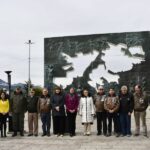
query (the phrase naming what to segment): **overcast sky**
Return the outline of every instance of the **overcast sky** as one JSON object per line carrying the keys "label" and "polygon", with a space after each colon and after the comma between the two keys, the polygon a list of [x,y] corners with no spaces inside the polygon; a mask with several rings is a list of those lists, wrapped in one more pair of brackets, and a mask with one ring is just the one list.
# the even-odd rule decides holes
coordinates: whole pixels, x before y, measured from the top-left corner
{"label": "overcast sky", "polygon": [[28,45],[25,44],[30,38],[35,44],[32,45],[31,52],[32,61],[31,66],[31,79],[34,84],[43,85],[44,75],[44,61],[43,57],[44,53],[44,37],[49,37],[69,35],[78,35],[100,33],[120,32],[131,31],[145,31],[150,30],[150,0],[0,0],[0,66],[0,79],[7,80],[4,70],[12,70],[12,83],[24,82],[28,80]]}

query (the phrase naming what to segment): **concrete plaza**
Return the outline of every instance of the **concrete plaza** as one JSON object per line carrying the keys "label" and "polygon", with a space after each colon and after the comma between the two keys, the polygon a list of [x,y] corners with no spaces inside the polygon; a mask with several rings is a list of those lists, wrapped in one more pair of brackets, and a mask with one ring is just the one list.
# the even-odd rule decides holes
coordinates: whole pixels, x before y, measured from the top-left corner
{"label": "concrete plaza", "polygon": [[[150,147],[150,138],[147,138],[141,135],[138,137],[130,136],[132,137],[120,137],[118,138],[114,136],[109,137],[101,136],[97,136],[96,133],[97,133],[96,128],[96,119],[93,126],[92,127],[92,135],[90,136],[83,136],[83,127],[81,124],[81,119],[79,115],[77,118],[77,136],[73,137],[68,136],[70,135],[66,135],[63,137],[57,137],[54,135],[52,133],[50,137],[41,137],[42,132],[41,129],[41,122],[39,118],[39,136],[37,137],[27,137],[27,134],[23,137],[18,136],[14,138],[13,139],[9,133],[7,138],[0,138],[0,150],[49,150],[47,149],[54,150],[109,150],[107,149],[116,150],[148,150]],[[147,111],[147,120],[148,132],[148,136],[150,136],[150,111],[148,108]],[[134,134],[134,117],[132,114],[132,130]],[[27,117],[26,115],[25,122],[25,130],[28,131],[27,121]]]}

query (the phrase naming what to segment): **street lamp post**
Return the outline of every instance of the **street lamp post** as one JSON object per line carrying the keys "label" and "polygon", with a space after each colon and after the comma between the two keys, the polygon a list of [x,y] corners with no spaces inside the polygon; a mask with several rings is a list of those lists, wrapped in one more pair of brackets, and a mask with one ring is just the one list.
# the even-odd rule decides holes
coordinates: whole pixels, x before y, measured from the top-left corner
{"label": "street lamp post", "polygon": [[8,81],[8,88],[9,94],[9,98],[10,100],[11,88],[11,72],[13,71],[5,71],[6,75],[7,73]]}
{"label": "street lamp post", "polygon": [[[8,89],[9,93],[8,98],[10,102],[11,96],[11,72],[13,71],[5,71],[6,75],[7,73],[8,81]],[[9,132],[11,132],[13,131],[12,119],[12,116],[9,116],[9,130],[8,128]]]}
{"label": "street lamp post", "polygon": [[29,41],[25,43],[29,45],[29,52],[28,65],[28,94],[29,96],[29,92],[31,87],[31,76],[30,72],[31,62],[31,44],[35,44],[32,42],[30,41],[32,40],[27,40]]}

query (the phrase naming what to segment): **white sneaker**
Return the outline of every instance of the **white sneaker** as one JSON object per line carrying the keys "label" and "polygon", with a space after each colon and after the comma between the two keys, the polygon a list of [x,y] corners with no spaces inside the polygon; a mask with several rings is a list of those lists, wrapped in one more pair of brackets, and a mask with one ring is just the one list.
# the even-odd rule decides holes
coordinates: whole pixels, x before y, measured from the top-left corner
{"label": "white sneaker", "polygon": [[87,132],[88,137],[90,135],[92,134],[89,132]]}

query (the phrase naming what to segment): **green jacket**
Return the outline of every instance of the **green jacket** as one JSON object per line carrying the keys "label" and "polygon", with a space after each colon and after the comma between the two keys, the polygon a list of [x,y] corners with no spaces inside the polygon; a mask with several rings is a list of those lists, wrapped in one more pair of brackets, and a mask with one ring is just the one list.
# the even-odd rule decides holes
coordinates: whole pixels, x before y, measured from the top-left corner
{"label": "green jacket", "polygon": [[15,113],[25,113],[27,110],[27,100],[21,91],[20,95],[19,93],[18,95],[16,92],[14,92],[11,97],[10,102],[10,112]]}
{"label": "green jacket", "polygon": [[148,105],[148,98],[146,94],[147,93],[141,93],[143,94],[139,95],[135,93],[134,94],[134,111],[140,111],[138,112],[145,111],[147,109]]}

